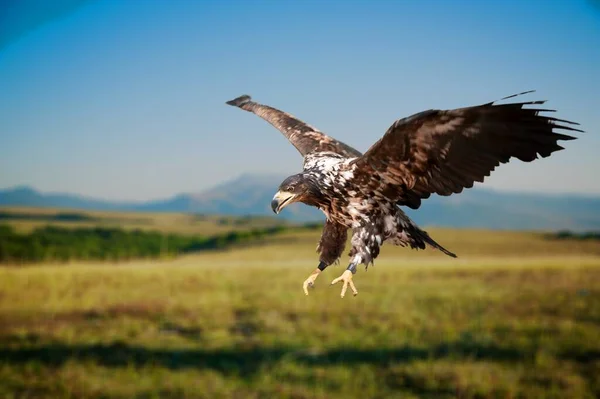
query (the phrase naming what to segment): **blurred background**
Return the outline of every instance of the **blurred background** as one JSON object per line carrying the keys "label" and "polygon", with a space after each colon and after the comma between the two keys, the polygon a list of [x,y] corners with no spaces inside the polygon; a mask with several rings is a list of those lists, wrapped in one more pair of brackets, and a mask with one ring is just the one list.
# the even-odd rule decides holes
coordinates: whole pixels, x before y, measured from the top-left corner
{"label": "blurred background", "polygon": [[[0,2],[0,397],[13,398],[205,398],[350,398],[591,398],[600,396],[600,170],[600,113],[600,8],[595,1],[327,1],[217,1],[5,0]],[[309,296],[302,294],[302,283],[319,262],[315,249],[325,217],[319,211],[296,203],[274,217],[269,203],[281,180],[301,169],[302,158],[278,131],[256,116],[225,105],[226,101],[243,94],[292,114],[363,152],[397,119],[431,108],[446,109],[481,104],[531,89],[525,100],[547,100],[556,117],[580,123],[584,132],[548,159],[502,165],[484,183],[453,197],[432,197],[410,216],[459,259],[451,259],[433,250],[415,251],[385,245],[375,265],[354,275],[360,295],[341,299],[329,282],[340,274],[347,259],[323,272]]]}

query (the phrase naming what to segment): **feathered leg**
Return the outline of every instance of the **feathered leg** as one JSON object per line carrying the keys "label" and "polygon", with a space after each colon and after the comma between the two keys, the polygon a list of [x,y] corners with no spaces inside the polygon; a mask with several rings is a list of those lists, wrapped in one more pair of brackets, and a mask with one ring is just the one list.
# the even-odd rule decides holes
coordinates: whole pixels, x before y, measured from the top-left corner
{"label": "feathered leg", "polygon": [[341,255],[344,249],[347,237],[347,228],[344,226],[328,220],[325,224],[322,235],[317,246],[317,250],[320,254],[320,262],[318,266],[304,282],[303,285],[303,290],[306,296],[309,294],[308,288],[314,287],[315,281],[321,272],[330,265],[337,261]]}
{"label": "feathered leg", "polygon": [[352,237],[352,248],[350,252],[351,261],[349,265],[342,275],[332,281],[332,285],[342,281],[343,283],[341,294],[341,298],[343,298],[349,285],[355,297],[358,293],[353,281],[353,276],[356,272],[358,265],[363,264],[367,267],[379,254],[382,241],[381,235],[378,228],[373,225],[366,225],[359,228],[355,228]]}

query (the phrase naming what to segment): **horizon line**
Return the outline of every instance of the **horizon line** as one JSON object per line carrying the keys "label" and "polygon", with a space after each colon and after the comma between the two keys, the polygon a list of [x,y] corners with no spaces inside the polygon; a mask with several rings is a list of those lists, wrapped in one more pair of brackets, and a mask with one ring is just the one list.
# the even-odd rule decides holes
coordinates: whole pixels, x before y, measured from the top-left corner
{"label": "horizon line", "polygon": [[[51,190],[42,190],[30,184],[22,184],[0,187],[0,192],[23,190],[29,190],[41,195],[66,195],[91,200],[107,202],[111,202],[117,204],[138,204],[171,199],[176,197],[188,195],[189,196],[200,195],[211,190],[218,188],[225,183],[230,183],[245,176],[256,177],[275,177],[279,175],[275,174],[260,174],[244,173],[232,178],[225,179],[221,182],[195,192],[183,191],[178,191],[166,196],[142,199],[123,199],[104,197],[69,191]],[[551,191],[535,190],[502,189],[484,186],[485,183],[477,183],[471,188],[466,188],[460,193],[455,193],[449,196],[445,196],[435,195],[438,197],[457,197],[466,192],[473,191],[474,189],[503,194],[511,194],[531,196],[564,197],[570,197],[587,198],[591,199],[600,198],[600,192]]]}

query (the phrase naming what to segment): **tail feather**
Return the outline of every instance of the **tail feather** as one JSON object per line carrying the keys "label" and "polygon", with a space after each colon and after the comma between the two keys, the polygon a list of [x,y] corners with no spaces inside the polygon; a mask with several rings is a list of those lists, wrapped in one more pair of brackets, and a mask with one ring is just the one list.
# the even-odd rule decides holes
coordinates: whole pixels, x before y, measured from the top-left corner
{"label": "tail feather", "polygon": [[451,252],[432,239],[427,232],[419,228],[416,223],[409,218],[401,209],[397,208],[397,220],[398,224],[397,226],[398,232],[395,238],[394,244],[404,246],[408,244],[412,249],[425,249],[427,245],[428,245],[440,251],[446,255],[457,259],[457,255]]}
{"label": "tail feather", "polygon": [[419,231],[420,235],[424,242],[430,245],[430,246],[439,250],[450,257],[457,258],[457,255],[449,251],[432,239],[427,232],[420,230]]}

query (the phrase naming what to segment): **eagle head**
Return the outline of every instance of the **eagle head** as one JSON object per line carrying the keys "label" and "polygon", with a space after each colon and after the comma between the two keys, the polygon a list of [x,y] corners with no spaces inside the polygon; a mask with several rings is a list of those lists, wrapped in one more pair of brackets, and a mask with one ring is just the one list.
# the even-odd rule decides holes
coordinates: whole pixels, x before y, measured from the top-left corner
{"label": "eagle head", "polygon": [[296,202],[302,202],[308,205],[317,206],[319,205],[323,196],[320,189],[316,178],[307,174],[300,173],[286,178],[280,185],[276,194],[275,194],[271,203],[272,210],[277,214],[285,207],[290,204]]}

